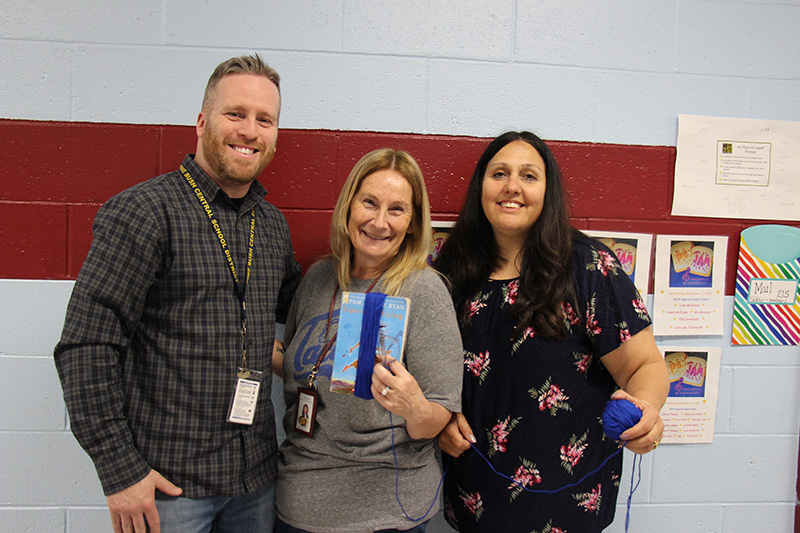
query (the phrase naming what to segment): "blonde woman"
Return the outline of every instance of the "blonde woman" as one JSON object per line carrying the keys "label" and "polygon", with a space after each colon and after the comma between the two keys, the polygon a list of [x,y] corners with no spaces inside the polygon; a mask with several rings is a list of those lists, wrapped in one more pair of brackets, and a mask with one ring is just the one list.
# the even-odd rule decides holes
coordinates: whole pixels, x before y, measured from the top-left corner
{"label": "blonde woman", "polygon": [[[458,328],[450,296],[440,277],[427,264],[431,230],[429,205],[422,173],[413,158],[405,152],[383,149],[366,154],[354,167],[344,185],[334,211],[331,230],[331,256],[313,265],[303,280],[290,309],[285,336],[287,347],[282,366],[277,362],[272,366],[283,373],[287,413],[284,423],[289,437],[280,449],[277,497],[278,531],[312,533],[394,531],[424,531],[428,518],[437,511],[441,470],[434,454],[434,439],[460,405],[462,352]],[[329,390],[334,346],[324,350],[336,332],[342,291],[365,292],[372,290],[411,299],[403,361],[375,366],[371,387],[373,401]],[[299,388],[305,387],[315,369],[317,402],[311,431],[303,433],[294,430]]]}

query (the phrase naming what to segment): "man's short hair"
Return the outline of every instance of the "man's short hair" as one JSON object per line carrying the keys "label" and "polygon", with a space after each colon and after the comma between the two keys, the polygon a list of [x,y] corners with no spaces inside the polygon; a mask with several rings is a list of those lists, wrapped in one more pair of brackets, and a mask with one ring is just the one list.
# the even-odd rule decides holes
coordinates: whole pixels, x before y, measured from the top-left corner
{"label": "man's short hair", "polygon": [[231,74],[251,74],[264,77],[271,81],[276,87],[280,95],[280,77],[277,71],[264,62],[262,58],[256,53],[252,55],[247,55],[231,58],[218,65],[212,74],[208,81],[205,91],[202,105],[202,109],[206,109],[215,96],[217,87],[221,79],[225,76]]}

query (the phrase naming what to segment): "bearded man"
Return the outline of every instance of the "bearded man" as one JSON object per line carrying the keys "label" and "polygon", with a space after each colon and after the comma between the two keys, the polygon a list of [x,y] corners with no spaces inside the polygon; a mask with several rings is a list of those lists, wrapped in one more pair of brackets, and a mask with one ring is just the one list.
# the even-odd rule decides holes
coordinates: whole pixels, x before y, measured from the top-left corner
{"label": "bearded man", "polygon": [[300,275],[285,217],[265,199],[266,191],[257,179],[275,155],[281,99],[279,75],[257,55],[231,58],[218,66],[209,79],[196,127],[198,139],[196,155],[187,155],[178,170],[147,180],[116,195],[100,208],[93,225],[93,243],[72,292],[61,339],[53,352],[74,435],[92,459],[105,494],[115,532],[203,531],[272,532],[277,447],[273,406],[270,401],[271,367],[276,322],[283,323]]}

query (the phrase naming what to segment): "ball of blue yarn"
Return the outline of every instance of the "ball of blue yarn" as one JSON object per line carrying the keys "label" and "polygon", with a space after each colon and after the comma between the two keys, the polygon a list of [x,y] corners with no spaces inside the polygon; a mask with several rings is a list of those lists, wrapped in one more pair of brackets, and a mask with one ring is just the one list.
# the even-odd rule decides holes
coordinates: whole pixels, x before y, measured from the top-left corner
{"label": "ball of blue yarn", "polygon": [[626,399],[613,399],[608,401],[604,410],[602,417],[602,423],[605,434],[613,440],[619,440],[622,433],[636,424],[641,419],[642,411],[634,404]]}

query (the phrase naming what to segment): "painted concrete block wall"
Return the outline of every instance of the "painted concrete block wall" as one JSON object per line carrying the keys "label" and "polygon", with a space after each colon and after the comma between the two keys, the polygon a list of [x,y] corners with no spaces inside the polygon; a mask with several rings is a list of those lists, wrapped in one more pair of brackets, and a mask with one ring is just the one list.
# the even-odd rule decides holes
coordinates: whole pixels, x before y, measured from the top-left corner
{"label": "painted concrete block wall", "polygon": [[[742,2],[697,0],[576,2],[513,0],[424,1],[318,0],[288,3],[275,0],[245,0],[234,5],[170,0],[117,1],[7,0],[0,4],[0,119],[0,141],[0,268],[0,299],[0,531],[109,531],[108,516],[92,465],[71,436],[52,359],[73,277],[88,246],[87,231],[97,206],[116,190],[174,167],[176,158],[194,147],[193,125],[209,72],[221,59],[258,50],[283,75],[282,139],[268,187],[289,218],[305,264],[318,252],[318,221],[328,217],[327,204],[348,160],[397,133],[430,160],[426,172],[443,196],[437,208],[442,215],[452,214],[459,196],[446,192],[461,185],[485,139],[508,129],[530,129],[561,144],[559,158],[571,180],[578,226],[608,229],[684,233],[723,231],[735,236],[743,221],[675,219],[668,215],[678,113],[800,121],[800,3],[796,0]],[[643,481],[634,497],[631,531],[791,531],[794,512],[800,389],[800,348],[730,348],[730,318],[723,338],[659,339],[660,344],[722,345],[723,361],[714,445],[665,446],[643,460]],[[621,498],[612,532],[624,531],[624,502]],[[449,531],[437,516],[432,532]],[[614,194],[626,196],[614,209]],[[627,475],[620,493],[628,493]],[[631,453],[624,461],[630,474]]]}
{"label": "painted concrete block wall", "polygon": [[[791,460],[797,454],[800,408],[795,400],[800,394],[799,365],[796,347],[753,349],[724,346],[714,443],[709,445],[665,445],[642,461],[642,481],[633,498],[631,531],[664,532],[678,531],[717,532],[758,530],[791,531],[796,470]],[[0,367],[4,385],[0,391],[0,474],[5,483],[0,484],[0,531],[108,531],[108,517],[102,493],[92,465],[70,433],[50,351],[57,340],[72,282],[66,281],[0,280]],[[625,470],[620,494],[628,495],[633,454],[625,452]],[[624,532],[625,500],[621,496],[612,532]],[[679,339],[683,343],[700,346],[727,344],[719,339]],[[435,533],[449,531],[438,515],[430,530]],[[726,318],[731,316],[732,297],[726,297]],[[730,318],[725,323],[725,339],[730,335]],[[674,339],[658,338],[659,343],[674,344]]]}
{"label": "painted concrete block wall", "polygon": [[531,129],[548,139],[651,145],[674,145],[678,113],[786,120],[800,119],[800,36],[796,31],[800,8],[797,0],[728,1],[724,0],[670,0],[646,3],[635,0],[551,2],[544,0],[412,0],[398,3],[385,0],[312,0],[290,3],[277,0],[247,0],[230,5],[179,0],[146,0],[126,7],[110,0],[91,0],[77,4],[66,0],[7,0],[0,5],[0,115],[5,118],[153,124],[193,124],[210,67],[238,52],[261,51],[284,77],[283,127],[424,133],[491,137],[510,127]]}

